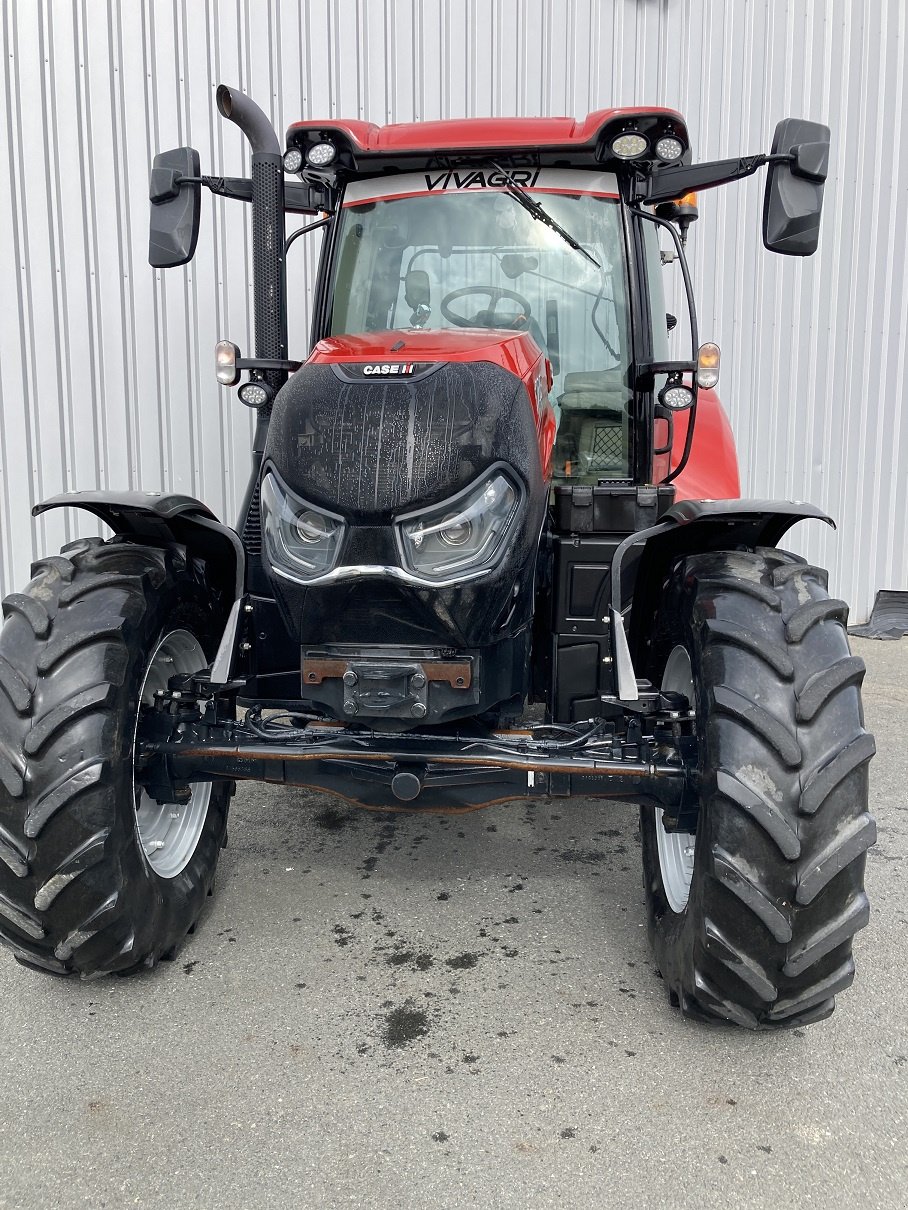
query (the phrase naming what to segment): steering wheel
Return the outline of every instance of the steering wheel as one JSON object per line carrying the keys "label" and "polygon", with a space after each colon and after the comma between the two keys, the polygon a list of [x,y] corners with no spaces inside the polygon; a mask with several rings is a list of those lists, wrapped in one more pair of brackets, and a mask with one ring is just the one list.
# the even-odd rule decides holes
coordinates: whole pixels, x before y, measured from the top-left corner
{"label": "steering wheel", "polygon": [[[521,295],[511,290],[492,286],[469,286],[451,292],[441,300],[440,309],[443,316],[450,322],[459,327],[481,327],[519,329],[528,328],[531,314],[531,304]],[[471,316],[464,316],[453,311],[450,306],[452,302],[473,295],[480,295],[488,300],[488,306]],[[504,299],[510,299],[520,307],[520,314],[498,315],[498,304]]]}

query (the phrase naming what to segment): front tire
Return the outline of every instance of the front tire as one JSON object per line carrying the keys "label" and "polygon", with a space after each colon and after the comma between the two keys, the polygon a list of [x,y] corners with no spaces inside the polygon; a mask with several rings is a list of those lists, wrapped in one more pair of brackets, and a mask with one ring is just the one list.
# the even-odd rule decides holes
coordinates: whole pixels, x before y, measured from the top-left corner
{"label": "front tire", "polygon": [[[642,808],[641,826],[649,931],[657,962],[671,998],[687,1017],[760,1029],[790,1027],[822,1019],[833,1011],[836,995],[853,981],[852,938],[870,917],[864,882],[866,851],[875,841],[875,823],[868,811],[867,767],[875,745],[864,729],[860,693],[864,662],[850,655],[844,626],[848,607],[827,596],[825,573],[788,553],[764,550],[702,554],[679,562],[665,586],[664,606],[654,634],[652,675],[657,684],[681,651],[688,658],[699,745],[698,771],[700,800],[696,834],[676,841],[652,808]],[[671,847],[692,853],[688,894],[670,859]]]}
{"label": "front tire", "polygon": [[230,787],[225,783],[194,787],[190,804],[162,807],[136,789],[133,778],[133,750],[139,705],[173,674],[206,666],[215,648],[224,608],[206,582],[204,565],[186,560],[178,549],[88,539],[71,544],[61,555],[38,561],[26,590],[3,601],[5,623],[0,634],[0,937],[23,963],[55,973],[89,976],[138,970],[173,954],[197,920],[212,884],[225,829]]}

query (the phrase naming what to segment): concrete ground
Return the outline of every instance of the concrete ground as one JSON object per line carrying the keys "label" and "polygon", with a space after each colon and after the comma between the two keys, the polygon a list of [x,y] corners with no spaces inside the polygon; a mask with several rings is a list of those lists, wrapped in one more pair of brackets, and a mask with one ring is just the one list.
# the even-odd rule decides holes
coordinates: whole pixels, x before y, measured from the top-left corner
{"label": "concrete ground", "polygon": [[867,662],[866,711],[879,745],[871,780],[880,838],[867,867],[874,916],[857,941],[858,977],[829,1022],[771,1037],[694,1026],[670,1008],[650,956],[645,935],[636,814],[632,807],[571,803],[530,808],[519,803],[461,817],[383,816],[349,809],[317,796],[249,784],[237,797],[216,896],[204,924],[177,961],[139,978],[84,984],[52,980],[0,960],[0,1207],[550,1207],[904,1207],[908,1202],[908,1017],[904,974],[908,941],[908,763],[903,745],[908,701],[908,642],[853,641]]}

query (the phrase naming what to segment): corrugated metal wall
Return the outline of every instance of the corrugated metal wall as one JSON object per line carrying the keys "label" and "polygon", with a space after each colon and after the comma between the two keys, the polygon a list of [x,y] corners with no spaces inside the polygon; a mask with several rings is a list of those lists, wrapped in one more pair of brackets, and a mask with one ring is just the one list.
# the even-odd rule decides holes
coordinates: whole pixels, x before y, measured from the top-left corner
{"label": "corrugated metal wall", "polygon": [[[60,490],[100,486],[177,490],[200,496],[220,515],[233,519],[247,472],[251,416],[214,381],[211,348],[222,335],[249,347],[250,249],[247,208],[207,197],[198,254],[190,267],[157,275],[147,266],[147,172],[153,151],[188,142],[200,149],[204,171],[247,172],[242,136],[215,116],[212,87],[220,80],[243,87],[271,114],[279,131],[296,117],[343,115],[385,122],[469,115],[576,114],[612,104],[665,104],[686,113],[697,159],[768,149],[774,123],[788,113],[825,120],[833,127],[833,158],[819,255],[804,263],[764,253],[760,240],[761,178],[701,196],[701,218],[691,238],[703,336],[723,346],[722,393],[739,439],[745,493],[811,499],[840,519],[837,536],[817,524],[799,527],[803,553],[831,568],[833,586],[864,619],[876,588],[908,586],[905,528],[908,428],[905,423],[908,163],[905,156],[906,5],[900,0],[593,0],[287,0],[3,0],[0,119],[10,154],[0,198],[0,262],[6,287],[0,297],[0,589],[7,591],[27,578],[28,561],[91,527],[72,512],[30,520],[30,504]],[[316,237],[304,253],[297,244],[290,263],[291,353],[304,355]]]}

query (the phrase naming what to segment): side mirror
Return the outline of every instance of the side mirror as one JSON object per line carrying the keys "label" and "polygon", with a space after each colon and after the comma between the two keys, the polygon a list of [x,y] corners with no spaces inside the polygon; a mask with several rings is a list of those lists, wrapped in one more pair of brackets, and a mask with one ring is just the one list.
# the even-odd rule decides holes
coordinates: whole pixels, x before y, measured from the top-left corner
{"label": "side mirror", "polygon": [[200,156],[195,149],[184,147],[161,153],[154,157],[150,181],[151,214],[150,218],[149,263],[156,268],[167,268],[185,264],[193,258],[197,243],[201,205],[201,184],[186,182],[183,178],[200,177]]}
{"label": "side mirror", "polygon": [[792,154],[790,161],[769,164],[764,201],[763,222],[763,243],[768,250],[788,255],[811,256],[817,249],[825,179],[827,174],[830,134],[828,126],[802,119],[788,118],[782,120],[776,127],[771,150],[772,155]]}

